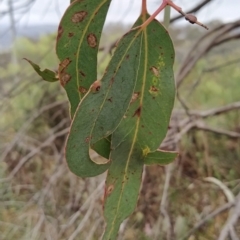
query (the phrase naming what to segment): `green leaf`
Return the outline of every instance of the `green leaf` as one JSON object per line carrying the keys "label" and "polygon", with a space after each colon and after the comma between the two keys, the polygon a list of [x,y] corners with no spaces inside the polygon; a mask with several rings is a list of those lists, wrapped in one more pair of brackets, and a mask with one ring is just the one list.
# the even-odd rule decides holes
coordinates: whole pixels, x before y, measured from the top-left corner
{"label": "green leaf", "polygon": [[[173,72],[174,51],[172,42],[166,29],[157,21],[152,21],[146,28],[141,31],[141,36],[142,40],[141,44],[140,69],[136,85],[130,106],[119,126],[112,135],[112,142],[111,146],[112,150],[110,156],[112,163],[109,169],[107,179],[104,209],[104,214],[107,224],[103,240],[116,239],[117,233],[121,222],[131,214],[136,206],[141,180],[141,175],[145,157],[150,156],[146,159],[151,159],[151,155],[157,155],[157,153],[150,153],[156,151],[167,133],[170,117],[174,102],[175,94],[175,86]],[[139,25],[145,21],[148,16],[144,15],[138,20],[137,25]]]}
{"label": "green leaf", "polygon": [[176,152],[167,151],[157,150],[157,151],[149,153],[147,155],[144,159],[144,163],[147,165],[151,165],[155,164],[164,165],[171,163],[178,155],[178,153]]}
{"label": "green leaf", "polygon": [[124,219],[130,215],[135,209],[138,197],[141,184],[142,175],[143,167],[143,157],[141,151],[131,148],[134,146],[129,142],[124,140],[119,146],[117,151],[112,151],[110,157],[112,159],[112,163],[108,171],[108,174],[106,182],[104,199],[105,197],[104,210],[104,214],[105,220],[107,224],[104,235],[102,240],[117,239],[117,235],[120,225]]}
{"label": "green leaf", "polygon": [[42,77],[43,80],[50,82],[54,82],[59,80],[57,76],[56,78],[56,73],[48,69],[43,69],[45,70],[41,71],[39,66],[26,58],[22,58],[25,60],[29,62],[33,68],[38,74],[38,75]]}
{"label": "green leaf", "polygon": [[130,132],[134,130],[137,145],[142,150],[144,157],[150,152],[156,151],[165,137],[167,132],[171,114],[173,108],[175,96],[175,85],[173,72],[174,52],[173,45],[168,33],[162,25],[156,21],[152,21],[142,33],[143,37],[142,50],[139,75],[130,106],[125,116],[117,130],[114,134],[114,141],[112,141],[112,147],[115,148],[120,144],[119,138],[123,141],[128,138]]}
{"label": "green leaf", "polygon": [[59,76],[61,85],[65,88],[69,99],[71,116],[75,113],[77,107],[81,99],[89,89],[91,85],[97,78],[97,56],[101,33],[105,20],[109,5],[112,0],[93,0],[89,1],[77,0],[75,1],[71,1],[71,4],[66,11],[59,25],[56,47],[56,52],[60,61],[59,70]]}
{"label": "green leaf", "polygon": [[107,159],[109,159],[110,150],[111,144],[111,136],[107,137],[109,138],[104,138],[94,144],[92,147],[98,154]]}
{"label": "green leaf", "polygon": [[102,165],[98,165],[91,160],[89,156],[89,149],[97,142],[105,137],[109,136],[117,127],[121,121],[130,103],[135,85],[138,76],[139,68],[139,61],[141,53],[141,48],[140,48],[142,40],[141,30],[137,29],[126,34],[120,41],[102,79],[93,83],[89,91],[84,97],[80,103],[75,113],[69,135],[66,147],[66,157],[69,168],[72,172],[81,177],[88,177],[95,176],[102,173],[109,167],[110,163]]}

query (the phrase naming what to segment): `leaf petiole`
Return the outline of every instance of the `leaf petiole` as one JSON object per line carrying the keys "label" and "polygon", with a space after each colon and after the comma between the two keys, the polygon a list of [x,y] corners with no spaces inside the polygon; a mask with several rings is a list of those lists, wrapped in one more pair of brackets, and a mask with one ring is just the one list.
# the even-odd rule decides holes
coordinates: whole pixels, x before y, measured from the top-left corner
{"label": "leaf petiole", "polygon": [[[182,10],[182,8],[173,3],[171,0],[163,0],[162,4],[160,6],[145,22],[140,26],[142,29],[146,27],[147,27],[148,24],[155,19],[156,16],[167,6],[169,6],[173,8],[177,11],[182,15],[184,16],[186,20],[193,24],[195,23],[200,26],[208,30],[208,27],[200,22],[199,22],[195,16],[188,14],[184,13]],[[142,0],[142,12],[143,14],[145,7],[146,9],[146,0]],[[191,19],[194,17],[194,20]]]}

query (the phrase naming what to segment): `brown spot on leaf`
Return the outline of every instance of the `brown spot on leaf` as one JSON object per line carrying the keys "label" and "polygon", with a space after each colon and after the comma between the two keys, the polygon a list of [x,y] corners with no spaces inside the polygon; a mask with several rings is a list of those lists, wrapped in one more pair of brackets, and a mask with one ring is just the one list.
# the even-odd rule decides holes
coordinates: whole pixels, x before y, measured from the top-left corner
{"label": "brown spot on leaf", "polygon": [[126,57],[126,59],[129,59],[129,53]]}
{"label": "brown spot on leaf", "polygon": [[96,80],[91,86],[91,91],[94,92],[99,92],[101,88],[101,81],[100,80]]}
{"label": "brown spot on leaf", "polygon": [[57,41],[60,39],[63,33],[63,29],[61,25],[58,27]]}
{"label": "brown spot on leaf", "polygon": [[139,106],[136,110],[133,116],[134,117],[135,116],[140,117],[141,115],[141,108],[143,107]]}
{"label": "brown spot on leaf", "polygon": [[92,137],[90,136],[86,138],[85,141],[87,143],[89,143]]}
{"label": "brown spot on leaf", "polygon": [[58,72],[60,73],[64,71],[67,66],[71,63],[71,60],[68,58],[64,59],[59,65],[59,69]]}
{"label": "brown spot on leaf", "polygon": [[108,186],[105,193],[105,196],[109,196],[112,192],[114,189],[114,185],[112,184]]}
{"label": "brown spot on leaf", "polygon": [[140,92],[135,92],[134,94],[133,92],[132,98],[130,104],[136,101],[138,98],[140,94]]}
{"label": "brown spot on leaf", "polygon": [[74,33],[70,32],[68,33],[68,37],[70,37],[70,38],[74,36]]}
{"label": "brown spot on leaf", "polygon": [[79,88],[79,92],[83,94],[85,94],[87,91],[87,89],[81,86]]}
{"label": "brown spot on leaf", "polygon": [[100,86],[97,86],[96,89],[96,91],[99,91],[100,90]]}
{"label": "brown spot on leaf", "polygon": [[60,82],[63,87],[70,81],[71,77],[68,73],[63,72],[63,73],[60,74]]}
{"label": "brown spot on leaf", "polygon": [[80,71],[79,72],[84,78],[86,76],[84,72]]}
{"label": "brown spot on leaf", "polygon": [[88,13],[85,11],[82,11],[78,12],[74,13],[74,14],[71,19],[73,23],[77,23],[82,22],[87,15]]}
{"label": "brown spot on leaf", "polygon": [[149,91],[152,92],[158,92],[158,90],[155,86],[151,86]]}
{"label": "brown spot on leaf", "polygon": [[110,87],[114,82],[114,78],[112,77],[109,83]]}
{"label": "brown spot on leaf", "polygon": [[150,68],[150,69],[155,76],[158,77],[159,77],[159,70],[154,66]]}
{"label": "brown spot on leaf", "polygon": [[88,33],[87,39],[88,45],[93,48],[95,48],[97,45],[97,40],[96,36],[92,33],[90,33],[89,35]]}
{"label": "brown spot on leaf", "polygon": [[112,97],[111,97],[107,99],[107,101],[112,102]]}

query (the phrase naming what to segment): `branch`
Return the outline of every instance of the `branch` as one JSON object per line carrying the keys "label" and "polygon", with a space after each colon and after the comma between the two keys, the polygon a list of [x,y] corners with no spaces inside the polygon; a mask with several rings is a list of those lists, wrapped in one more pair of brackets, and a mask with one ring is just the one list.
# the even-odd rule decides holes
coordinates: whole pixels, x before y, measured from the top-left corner
{"label": "branch", "polygon": [[235,199],[234,195],[233,194],[229,188],[223,183],[219,180],[213,177],[207,177],[203,179],[205,180],[204,181],[212,183],[216,185],[222,190],[226,197],[228,201],[229,202],[234,203]]}
{"label": "branch", "polygon": [[200,112],[201,111],[194,111],[194,110],[189,112],[190,115],[195,115],[200,117],[205,118],[221,114],[228,112],[233,110],[240,109],[240,101],[238,102],[236,102],[226,105],[225,106],[211,109]]}
{"label": "branch", "polygon": [[214,211],[198,222],[191,230],[187,232],[187,234],[183,236],[180,240],[189,239],[192,234],[197,230],[207,223],[208,221],[216,216],[221,213],[227,210],[233,206],[235,204],[231,202],[229,202],[225,204],[218,208]]}
{"label": "branch", "polygon": [[[205,0],[201,2],[197,5],[191,9],[187,11],[187,14],[199,11],[201,8],[211,2],[211,0]],[[176,17],[175,17],[170,20],[170,23],[174,22],[182,18],[184,16],[180,15]]]}
{"label": "branch", "polygon": [[2,154],[1,158],[2,162],[8,154],[12,150],[15,145],[21,138],[24,132],[26,132],[31,125],[33,121],[43,113],[48,110],[61,105],[66,104],[66,101],[59,101],[52,103],[42,107],[42,108],[38,110],[33,113],[32,112],[31,118],[30,118],[24,123],[22,127],[15,136],[11,143],[10,142],[7,148],[6,148]]}
{"label": "branch", "polygon": [[226,67],[236,63],[240,62],[240,58],[236,58],[238,59],[235,59],[231,61],[229,61],[223,64],[220,64],[211,68],[206,68],[208,69],[203,70],[203,73],[207,73],[215,71],[224,67]]}
{"label": "branch", "polygon": [[96,202],[96,199],[98,199],[100,195],[101,193],[102,195],[102,191],[101,191],[105,183],[105,181],[101,181],[100,183],[81,206],[77,212],[75,212],[66,224],[61,226],[59,236],[62,237],[66,230],[71,228],[72,226],[77,220],[80,216],[82,212],[83,211],[87,209],[91,203]]}
{"label": "branch", "polygon": [[40,152],[43,148],[47,147],[57,138],[65,135],[69,132],[69,128],[66,128],[52,135],[38,147],[34,149],[26,155],[21,159],[19,161],[17,165],[11,172],[7,178],[1,180],[0,182],[9,181],[13,178],[16,174],[25,164],[28,160],[29,160],[35,155]]}
{"label": "branch", "polygon": [[235,202],[235,206],[233,210],[231,215],[229,217],[227,221],[221,231],[219,236],[218,240],[223,240],[227,239],[228,234],[234,229],[234,225],[237,223],[238,219],[240,216],[240,192],[236,198]]}
{"label": "branch", "polygon": [[77,228],[71,235],[68,239],[68,240],[72,240],[76,239],[79,234],[86,224],[90,217],[94,209],[95,204],[93,203],[95,202],[91,202],[91,203],[86,213],[80,223]]}
{"label": "branch", "polygon": [[160,205],[160,211],[163,215],[166,220],[168,225],[167,238],[168,240],[172,239],[171,224],[170,216],[167,209],[168,203],[168,194],[170,183],[171,178],[173,170],[174,165],[171,163],[165,167],[166,174],[163,191],[162,198]]}
{"label": "branch", "polygon": [[197,123],[195,126],[195,128],[199,129],[200,130],[208,131],[216,134],[225,135],[231,138],[240,138],[240,133],[235,132],[226,130],[222,130],[206,126],[205,125],[201,123]]}
{"label": "branch", "polygon": [[213,48],[227,41],[240,38],[239,33],[234,35],[227,35],[230,33],[240,27],[240,20],[239,20],[232,23],[224,24],[222,24],[206,34],[197,41],[196,42],[189,51],[185,59],[180,67],[176,77],[177,86],[179,87],[188,74],[189,74],[196,64],[198,60]]}

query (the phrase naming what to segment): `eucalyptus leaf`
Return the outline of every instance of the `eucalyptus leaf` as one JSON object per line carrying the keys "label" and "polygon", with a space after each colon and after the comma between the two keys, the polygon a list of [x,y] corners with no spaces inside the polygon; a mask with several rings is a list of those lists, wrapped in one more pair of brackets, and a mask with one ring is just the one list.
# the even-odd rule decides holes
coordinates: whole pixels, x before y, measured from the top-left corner
{"label": "eucalyptus leaf", "polygon": [[[109,169],[106,184],[104,210],[105,219],[107,224],[103,240],[116,239],[121,222],[130,215],[134,210],[137,203],[141,182],[143,168],[145,161],[153,161],[151,155],[159,155],[155,152],[166,135],[175,97],[175,86],[173,72],[174,50],[172,42],[167,31],[160,23],[155,20],[150,23],[147,27],[139,30],[142,41],[141,40],[140,69],[137,81],[129,108],[119,126],[112,134],[110,159],[112,163]],[[139,19],[135,25],[140,25],[147,19],[148,15],[143,14]]]}
{"label": "eucalyptus leaf", "polygon": [[119,42],[114,54],[108,66],[102,79],[93,83],[88,92],[84,97],[78,106],[73,119],[66,147],[66,157],[69,168],[72,172],[81,177],[89,177],[98,175],[108,169],[110,162],[103,165],[98,165],[92,161],[89,155],[89,149],[93,147],[98,141],[112,134],[124,117],[124,115],[128,108],[131,100],[140,69],[140,65],[142,38],[141,30],[137,29],[126,33]]}
{"label": "eucalyptus leaf", "polygon": [[144,159],[144,163],[147,165],[154,165],[152,164],[165,165],[171,163],[178,155],[178,153],[173,151],[169,151],[157,150],[157,151],[149,153],[147,155]]}
{"label": "eucalyptus leaf", "polygon": [[27,61],[28,61],[33,68],[43,80],[50,82],[55,82],[59,80],[60,79],[56,76],[56,72],[52,71],[48,69],[44,69],[42,72],[39,66],[28,59],[26,58],[23,59]]}
{"label": "eucalyptus leaf", "polygon": [[67,9],[62,18],[59,25],[56,46],[56,52],[60,62],[58,71],[61,85],[65,88],[70,104],[70,108],[71,116],[73,116],[80,101],[87,92],[93,82],[97,80],[97,54],[102,30],[111,0],[93,0],[89,1],[83,0],[78,0],[74,1],[71,1],[71,5]]}

